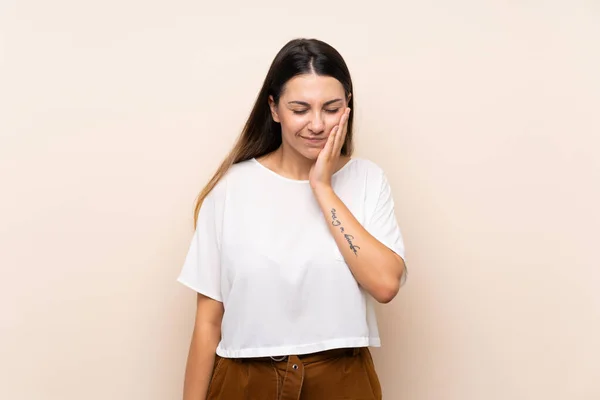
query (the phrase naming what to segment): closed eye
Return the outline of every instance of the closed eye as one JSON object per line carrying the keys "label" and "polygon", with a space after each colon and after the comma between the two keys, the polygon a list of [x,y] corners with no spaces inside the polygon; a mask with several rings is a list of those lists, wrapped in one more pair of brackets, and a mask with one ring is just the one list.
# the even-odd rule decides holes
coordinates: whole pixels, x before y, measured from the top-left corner
{"label": "closed eye", "polygon": [[[299,115],[305,114],[308,110],[299,110],[301,111],[296,110],[292,110],[293,113]],[[333,114],[337,113],[339,111],[339,107],[338,109],[332,110],[324,110],[326,113]]]}

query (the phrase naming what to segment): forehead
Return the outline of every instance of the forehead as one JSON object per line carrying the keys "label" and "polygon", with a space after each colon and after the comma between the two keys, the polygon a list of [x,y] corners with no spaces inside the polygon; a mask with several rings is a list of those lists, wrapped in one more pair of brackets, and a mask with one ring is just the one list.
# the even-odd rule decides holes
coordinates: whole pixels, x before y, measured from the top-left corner
{"label": "forehead", "polygon": [[285,85],[283,93],[281,97],[288,101],[294,100],[299,101],[312,102],[316,103],[325,102],[334,98],[344,98],[344,90],[342,84],[335,78],[328,76],[321,76],[314,74],[303,74],[291,78]]}

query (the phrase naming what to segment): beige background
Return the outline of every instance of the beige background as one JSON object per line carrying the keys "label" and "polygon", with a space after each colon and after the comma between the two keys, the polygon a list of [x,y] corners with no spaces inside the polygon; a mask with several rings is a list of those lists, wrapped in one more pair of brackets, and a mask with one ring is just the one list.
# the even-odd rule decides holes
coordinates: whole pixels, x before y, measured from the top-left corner
{"label": "beige background", "polygon": [[354,79],[358,155],[378,162],[391,178],[411,274],[397,299],[380,309],[383,347],[374,352],[387,400],[503,400],[507,399],[588,400],[600,399],[600,264],[598,260],[600,185],[600,4],[596,1],[411,1],[354,3],[342,2],[226,2],[111,0],[101,2],[9,0],[0,4],[0,286],[0,399],[14,400],[179,399],[185,359],[193,320],[194,294],[175,281],[191,238],[193,199],[231,146],[247,116],[273,56],[287,40],[301,36],[323,38],[344,55]]}

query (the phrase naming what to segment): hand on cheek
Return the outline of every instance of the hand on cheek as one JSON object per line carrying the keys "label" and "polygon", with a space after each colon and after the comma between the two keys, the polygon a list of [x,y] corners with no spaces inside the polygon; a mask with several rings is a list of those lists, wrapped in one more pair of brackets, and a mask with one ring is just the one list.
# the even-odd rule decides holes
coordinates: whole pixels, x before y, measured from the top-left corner
{"label": "hand on cheek", "polygon": [[347,130],[347,122],[351,111],[350,108],[346,108],[340,119],[339,123],[332,128],[324,148],[320,152],[317,160],[310,170],[309,179],[312,188],[315,189],[319,187],[327,187],[331,186],[331,178],[337,165],[346,136]]}

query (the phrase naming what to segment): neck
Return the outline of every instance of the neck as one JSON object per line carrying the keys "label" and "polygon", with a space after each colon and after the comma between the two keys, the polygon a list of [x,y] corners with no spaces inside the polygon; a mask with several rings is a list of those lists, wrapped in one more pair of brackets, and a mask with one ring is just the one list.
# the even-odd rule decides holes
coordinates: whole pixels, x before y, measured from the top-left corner
{"label": "neck", "polygon": [[276,151],[272,153],[271,157],[272,168],[276,169],[280,174],[291,179],[300,180],[308,180],[310,169],[316,160],[308,159],[292,149],[287,149],[285,145],[281,145]]}

